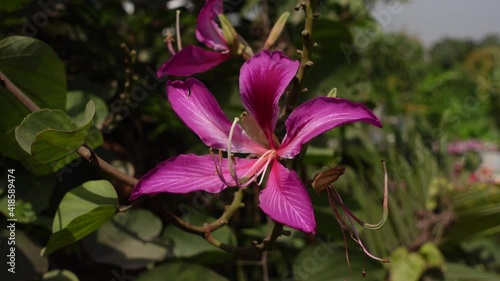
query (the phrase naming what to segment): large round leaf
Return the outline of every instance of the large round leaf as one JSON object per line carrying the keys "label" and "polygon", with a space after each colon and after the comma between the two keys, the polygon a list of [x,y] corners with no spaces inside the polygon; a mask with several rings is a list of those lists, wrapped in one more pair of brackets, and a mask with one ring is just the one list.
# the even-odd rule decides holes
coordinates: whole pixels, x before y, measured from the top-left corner
{"label": "large round leaf", "polygon": [[84,183],[80,186],[73,189],[64,196],[59,206],[54,219],[52,229],[54,233],[63,229],[72,221],[78,217],[87,213],[100,206],[109,206],[117,208],[119,205],[116,192],[111,183],[105,180],[98,180],[96,181],[89,181]]}
{"label": "large round leaf", "polygon": [[111,184],[103,179],[99,181],[89,181],[67,193],[63,198],[56,213],[53,223],[53,233],[48,242],[45,252],[45,254],[49,254],[58,249],[75,242],[83,238],[93,232],[114,216],[119,205],[116,192]]}
{"label": "large round leaf", "polygon": [[[0,41],[0,70],[15,84],[41,108],[64,109],[66,102],[66,77],[63,63],[58,57],[56,53],[46,44],[34,38],[22,36],[10,36]],[[2,117],[0,120],[0,135],[5,136],[5,134],[19,124],[30,113],[27,109],[3,87],[0,87],[0,104],[2,104]],[[0,152],[12,158],[19,159],[20,156],[15,154],[9,147],[13,146],[17,146],[14,142],[7,145],[0,145]],[[0,137],[2,144],[8,141],[4,137]]]}

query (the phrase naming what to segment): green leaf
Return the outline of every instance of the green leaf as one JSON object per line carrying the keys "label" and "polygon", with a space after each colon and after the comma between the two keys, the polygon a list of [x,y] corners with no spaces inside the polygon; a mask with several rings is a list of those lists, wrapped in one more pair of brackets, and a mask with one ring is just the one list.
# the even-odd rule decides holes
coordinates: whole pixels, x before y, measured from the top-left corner
{"label": "green leaf", "polygon": [[63,270],[57,269],[45,273],[42,280],[49,281],[79,281],[79,278],[72,272],[67,270]]}
{"label": "green leaf", "polygon": [[[23,150],[16,144],[17,148],[19,149],[23,156],[21,160],[24,166],[32,173],[36,175],[45,175],[57,172],[57,176],[59,181],[63,180],[63,176],[67,173],[72,171],[76,168],[74,166],[66,167],[64,170],[58,171],[75,160],[80,158],[79,154],[75,152],[64,158],[50,163],[43,164],[36,161],[33,157]],[[91,127],[87,136],[86,145],[92,148],[95,148],[103,144],[103,140],[102,135],[100,131],[95,127]]]}
{"label": "green leaf", "polygon": [[59,206],[54,219],[52,228],[53,233],[49,240],[46,250],[46,255],[60,248],[75,242],[81,239],[94,231],[114,216],[117,211],[119,204],[116,193],[112,185],[108,181],[102,180],[97,181],[91,181],[87,182],[65,194]]}
{"label": "green leaf", "polygon": [[167,255],[168,250],[172,245],[163,242],[160,238],[162,227],[162,223],[159,218],[149,211],[141,209],[133,209],[123,213],[118,213],[113,219],[102,226],[94,233],[85,238],[82,242],[86,251],[92,258],[96,262],[111,264],[124,268],[140,268],[152,262],[163,260]]}
{"label": "green leaf", "polygon": [[93,101],[88,101],[86,108],[83,123],[79,128],[64,111],[45,109],[30,114],[15,130],[16,139],[21,147],[28,153],[32,155],[37,162],[44,163],[50,163],[68,156],[76,151],[80,146],[84,144],[92,124],[92,119],[95,113],[95,105]]}
{"label": "green leaf", "polygon": [[87,92],[81,91],[69,91],[67,94],[66,111],[71,118],[78,124],[84,123],[85,115],[85,104],[91,99],[95,104],[96,109],[95,116],[93,119],[93,125],[100,129],[103,123],[107,117],[109,113],[109,111],[105,101],[100,97]]}
{"label": "green leaf", "polygon": [[104,206],[100,206],[85,214],[80,216],[73,220],[63,229],[52,234],[48,242],[44,255],[48,255],[54,251],[78,241],[93,232],[113,217],[117,211],[116,207],[105,205]]}
{"label": "green leaf", "polygon": [[[161,238],[169,243],[168,244],[173,245],[171,253],[173,257],[180,258],[196,258],[197,261],[204,261],[212,263],[223,263],[228,261],[234,257],[232,255],[212,245],[198,235],[189,234],[175,226],[171,224],[166,226]],[[228,226],[225,226],[212,233],[212,236],[223,243],[234,246],[236,245],[236,239],[232,231]],[[183,219],[195,225],[201,225],[216,220],[206,215],[201,213],[196,215],[186,216]]]}
{"label": "green leaf", "polygon": [[424,258],[426,262],[428,267],[440,267],[444,265],[445,261],[443,256],[441,252],[436,245],[431,242],[427,242],[421,246],[419,250],[419,252]]}
{"label": "green leaf", "polygon": [[175,280],[178,281],[206,280],[209,281],[228,281],[228,279],[205,267],[198,265],[194,264],[180,263],[169,263],[157,267],[144,273],[137,277],[134,281],[150,281],[165,280],[165,277],[170,276],[175,276]]}
{"label": "green leaf", "polygon": [[94,209],[100,206],[110,206],[118,208],[119,204],[116,192],[111,183],[105,180],[99,180],[95,181],[89,181],[84,183],[80,186],[75,188],[69,192],[65,194],[59,206],[54,219],[52,229],[53,233],[54,233],[63,229],[73,220],[80,216],[85,214]]}
{"label": "green leaf", "polygon": [[[11,36],[0,41],[0,70],[19,88],[38,105],[42,108],[64,109],[66,101],[66,76],[63,63],[58,57],[56,53],[46,44],[34,38],[22,36]],[[2,141],[0,148],[1,153],[15,159],[21,158],[10,148],[18,144],[2,137],[8,132],[21,123],[21,121],[30,113],[27,109],[3,87],[0,87],[0,102],[3,106],[2,111],[2,117],[0,120],[0,133]],[[9,141],[9,145],[4,143]]]}
{"label": "green leaf", "polygon": [[420,254],[412,252],[410,254],[405,247],[400,247],[393,252],[391,256],[391,262],[389,266],[390,268],[391,280],[402,280],[415,281],[419,280],[426,267],[425,260]]}
{"label": "green leaf", "polygon": [[39,133],[47,129],[52,128],[62,130],[73,130],[78,129],[76,125],[66,113],[60,110],[44,109],[29,114],[15,130],[15,137],[20,147],[24,149],[27,153],[32,154],[32,145],[35,141],[36,138]]}

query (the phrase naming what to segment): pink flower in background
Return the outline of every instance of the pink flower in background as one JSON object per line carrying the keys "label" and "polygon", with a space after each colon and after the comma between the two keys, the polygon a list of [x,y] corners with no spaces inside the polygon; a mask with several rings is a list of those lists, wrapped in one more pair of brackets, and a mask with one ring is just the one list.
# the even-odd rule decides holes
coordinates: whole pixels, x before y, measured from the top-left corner
{"label": "pink flower in background", "polygon": [[233,153],[248,153],[250,158],[235,157],[231,160],[213,155],[198,156],[191,154],[180,155],[166,160],[142,177],[132,192],[131,199],[135,199],[144,194],[166,193],[186,193],[195,191],[220,192],[228,186],[245,186],[255,181],[261,184],[265,175],[269,171],[265,187],[260,194],[260,207],[268,215],[276,221],[308,233],[314,233],[316,226],[311,202],[305,187],[296,172],[283,166],[279,160],[283,158],[291,159],[300,153],[302,145],[321,133],[344,124],[360,121],[381,127],[379,119],[364,105],[337,98],[323,97],[315,98],[297,107],[290,115],[284,124],[287,132],[281,143],[274,134],[279,112],[278,101],[298,70],[299,62],[291,60],[280,52],[263,51],[246,62],[241,68],[240,83],[241,99],[248,113],[244,113],[241,118],[242,126],[236,121],[229,121],[208,89],[198,80],[191,78],[186,81],[169,81],[167,85],[167,95],[173,109],[178,115],[201,139],[209,147]]}
{"label": "pink flower in background", "polygon": [[194,45],[187,46],[171,57],[168,61],[163,64],[157,72],[158,77],[167,75],[182,76],[189,76],[193,74],[200,73],[210,69],[218,65],[231,57],[230,51],[227,43],[222,31],[214,20],[218,15],[223,13],[223,0],[206,0],[205,5],[198,16],[197,21],[196,38],[214,51],[204,49]]}

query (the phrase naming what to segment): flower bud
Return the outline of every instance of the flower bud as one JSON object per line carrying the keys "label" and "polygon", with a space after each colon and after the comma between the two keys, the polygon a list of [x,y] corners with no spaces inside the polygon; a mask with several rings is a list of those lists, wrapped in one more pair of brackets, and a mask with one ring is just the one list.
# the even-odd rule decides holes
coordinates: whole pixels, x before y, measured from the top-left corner
{"label": "flower bud", "polygon": [[263,49],[268,49],[274,44],[281,34],[288,19],[290,15],[290,13],[288,12],[284,12],[279,18],[271,30],[265,43]]}
{"label": "flower bud", "polygon": [[225,39],[232,54],[237,54],[239,49],[239,36],[238,34],[227,17],[223,14],[219,14],[218,17],[220,21],[220,23],[224,36]]}
{"label": "flower bud", "polygon": [[336,98],[337,96],[337,87],[336,89],[335,87],[331,89],[327,95],[327,97],[329,97]]}
{"label": "flower bud", "polygon": [[319,193],[329,186],[330,184],[334,182],[344,173],[345,169],[345,168],[340,166],[336,166],[336,167],[321,172],[315,175],[313,180],[312,183],[312,187],[317,191],[315,192]]}

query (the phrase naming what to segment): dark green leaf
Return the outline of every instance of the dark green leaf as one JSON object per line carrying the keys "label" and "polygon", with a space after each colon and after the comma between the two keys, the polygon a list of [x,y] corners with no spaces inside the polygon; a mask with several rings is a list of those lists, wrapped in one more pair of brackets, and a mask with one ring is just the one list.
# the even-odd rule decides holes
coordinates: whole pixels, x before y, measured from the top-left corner
{"label": "dark green leaf", "polygon": [[73,220],[63,229],[57,232],[53,233],[49,240],[44,254],[48,255],[56,250],[76,242],[93,232],[113,217],[117,210],[115,206],[103,205],[105,206],[100,206],[83,215],[79,216]]}
{"label": "dark green leaf", "polygon": [[80,146],[84,144],[92,124],[92,119],[95,113],[95,104],[90,100],[86,105],[84,122],[79,128],[63,111],[45,110],[40,110],[29,115],[16,130],[16,138],[18,142],[24,150],[34,156],[35,160],[41,163],[50,163],[68,156],[76,151]]}
{"label": "dark green leaf", "polygon": [[[0,41],[0,70],[29,97],[38,105],[42,108],[61,109],[65,109],[66,97],[66,77],[63,63],[49,46],[38,40],[30,37],[20,36],[11,36]],[[30,112],[4,88],[0,86],[0,102],[3,106],[2,111],[2,117],[0,120],[0,134],[4,136],[9,131],[19,124]],[[1,137],[2,142],[10,142],[9,146],[2,144],[0,147],[0,152],[16,159],[20,158],[9,150],[14,146],[18,146],[14,143]]]}
{"label": "dark green leaf", "polygon": [[60,110],[44,109],[29,114],[15,130],[15,137],[20,147],[24,149],[27,153],[32,154],[32,146],[38,134],[48,129],[55,129],[63,131],[70,131],[78,129],[76,125],[66,113]]}
{"label": "dark green leaf", "polygon": [[84,215],[96,208],[100,206],[109,206],[116,209],[119,205],[116,192],[111,184],[105,180],[100,180],[96,181],[89,181],[65,194],[59,206],[54,219],[52,229],[54,233],[63,229],[68,226],[69,223],[80,216]]}

